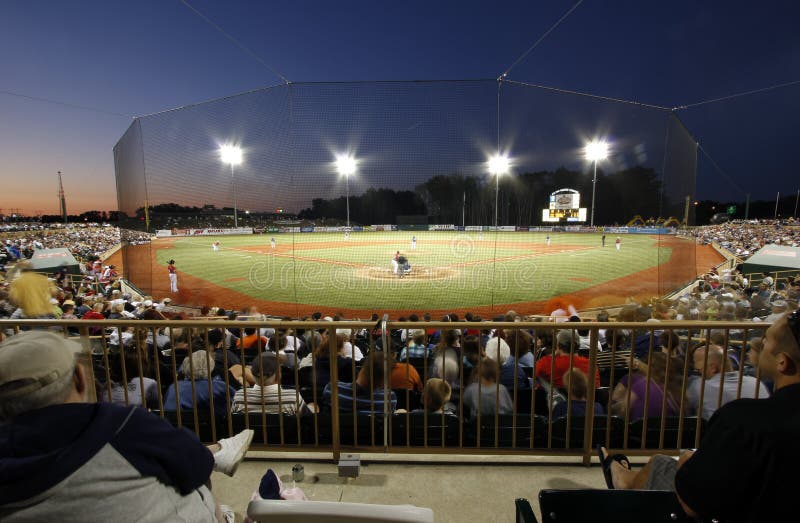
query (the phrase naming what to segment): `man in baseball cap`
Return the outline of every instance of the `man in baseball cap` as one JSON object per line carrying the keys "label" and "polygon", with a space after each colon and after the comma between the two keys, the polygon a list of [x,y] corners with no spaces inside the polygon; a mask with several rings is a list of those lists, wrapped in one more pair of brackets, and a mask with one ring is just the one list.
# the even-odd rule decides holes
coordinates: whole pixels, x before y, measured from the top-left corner
{"label": "man in baseball cap", "polygon": [[216,459],[237,450],[220,442],[222,449],[214,455],[190,433],[177,429],[141,408],[107,403],[89,403],[89,392],[93,386],[83,362],[82,346],[51,332],[28,331],[10,337],[0,344],[0,513],[0,521],[22,521],[217,521],[221,515],[207,486]]}

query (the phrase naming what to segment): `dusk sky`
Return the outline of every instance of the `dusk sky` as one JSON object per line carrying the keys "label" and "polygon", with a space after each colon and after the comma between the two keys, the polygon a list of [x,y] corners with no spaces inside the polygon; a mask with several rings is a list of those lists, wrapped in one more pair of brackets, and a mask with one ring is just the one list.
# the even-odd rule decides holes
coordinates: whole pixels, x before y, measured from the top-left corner
{"label": "dusk sky", "polygon": [[[112,149],[135,117],[281,83],[281,79],[178,0],[102,1],[3,0],[0,9],[0,212],[57,213],[57,171],[63,171],[69,213],[117,208]],[[655,2],[586,0],[510,72],[507,79],[672,107],[800,80],[800,4],[793,1],[688,1]],[[367,80],[495,79],[576,3],[571,1],[311,2],[187,1],[291,82]],[[726,175],[722,176],[701,153],[698,165],[698,197],[723,199],[774,198],[776,192],[795,194],[800,185],[795,155],[800,103],[800,82],[790,86],[679,111],[678,116]]]}

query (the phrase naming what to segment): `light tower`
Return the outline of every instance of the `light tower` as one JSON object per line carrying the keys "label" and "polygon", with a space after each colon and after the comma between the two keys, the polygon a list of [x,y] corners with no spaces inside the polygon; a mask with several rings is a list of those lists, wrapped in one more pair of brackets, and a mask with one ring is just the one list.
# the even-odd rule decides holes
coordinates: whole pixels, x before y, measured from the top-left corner
{"label": "light tower", "polygon": [[59,187],[58,194],[62,219],[63,224],[68,222],[65,199],[65,195],[63,187],[62,179],[62,175],[61,171],[58,171],[58,179]]}

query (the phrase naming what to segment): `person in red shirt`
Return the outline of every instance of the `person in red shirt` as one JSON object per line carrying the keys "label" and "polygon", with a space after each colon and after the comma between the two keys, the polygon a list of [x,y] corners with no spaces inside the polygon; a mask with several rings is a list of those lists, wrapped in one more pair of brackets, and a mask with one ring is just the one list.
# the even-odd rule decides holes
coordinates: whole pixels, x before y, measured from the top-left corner
{"label": "person in red shirt", "polygon": [[[83,320],[102,320],[106,319],[103,313],[104,307],[103,303],[96,303],[91,310],[87,311],[81,318]],[[88,330],[90,335],[97,335],[102,334],[102,327],[92,327]]]}
{"label": "person in red shirt", "polygon": [[170,286],[170,291],[174,293],[178,293],[177,278],[177,274],[176,272],[175,261],[171,258],[168,263],[168,271]]}
{"label": "person in red shirt", "polygon": [[[570,349],[572,346],[572,365],[573,369],[578,369],[584,372],[588,377],[589,371],[589,359],[575,354],[580,346],[580,340],[575,331],[571,330],[559,330],[557,336],[557,344],[554,355],[548,355],[541,358],[536,363],[534,375],[538,378],[546,380],[557,387],[564,387],[563,376],[570,368]],[[599,373],[595,372],[595,379],[596,386],[600,387]],[[550,376],[553,368],[554,376]]]}

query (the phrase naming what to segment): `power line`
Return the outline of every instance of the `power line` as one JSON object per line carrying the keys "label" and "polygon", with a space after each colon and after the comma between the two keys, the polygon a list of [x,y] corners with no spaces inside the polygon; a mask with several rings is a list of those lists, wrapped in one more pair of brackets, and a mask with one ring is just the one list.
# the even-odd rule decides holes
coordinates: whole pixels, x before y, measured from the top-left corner
{"label": "power line", "polygon": [[24,94],[6,90],[0,90],[0,94],[22,98],[30,100],[64,106],[70,108],[96,112],[104,114],[132,119],[135,117],[131,115],[81,105],[60,101],[34,96]]}
{"label": "power line", "polygon": [[553,31],[581,4],[583,0],[578,0],[556,23],[552,26],[526,51],[503,72],[498,79],[498,80],[506,77],[513,67],[514,67],[521,61],[531,52]]}
{"label": "power line", "polygon": [[675,110],[681,110],[712,103],[724,101],[737,98],[759,93],[777,89],[794,85],[800,84],[800,80],[793,81],[752,90],[703,101],[685,105],[678,106],[672,109]]}
{"label": "power line", "polygon": [[187,0],[180,0],[184,5],[226,37],[230,41],[265,67],[271,72],[282,79],[287,85],[291,82],[280,73],[269,65],[259,56],[235,38],[206,16],[191,5],[189,4]]}

